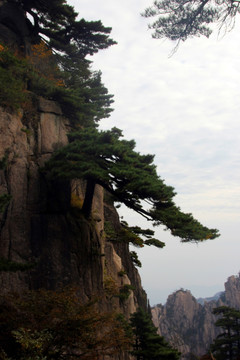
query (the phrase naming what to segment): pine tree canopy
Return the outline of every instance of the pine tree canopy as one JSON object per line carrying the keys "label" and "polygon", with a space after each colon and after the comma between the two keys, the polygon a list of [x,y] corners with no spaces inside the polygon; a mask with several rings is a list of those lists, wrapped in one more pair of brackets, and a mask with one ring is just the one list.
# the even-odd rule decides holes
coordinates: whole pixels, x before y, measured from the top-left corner
{"label": "pine tree canopy", "polygon": [[192,215],[183,213],[174,203],[173,198],[176,194],[172,186],[167,186],[157,173],[153,155],[142,155],[134,150],[135,146],[135,141],[122,139],[122,131],[116,128],[106,131],[99,131],[94,128],[86,128],[69,135],[70,144],[55,152],[52,157],[46,165],[45,170],[49,178],[56,179],[86,179],[88,184],[85,197],[90,205],[87,212],[89,215],[94,189],[94,185],[99,184],[116,198],[116,199],[154,223],[156,225],[164,225],[171,231],[172,235],[180,237],[184,241],[197,241],[216,238],[219,235],[217,229],[208,229],[195,220]]}
{"label": "pine tree canopy", "polygon": [[240,11],[240,2],[237,0],[213,0],[162,0],[160,1],[156,0],[152,6],[146,9],[142,15],[145,17],[156,17],[156,21],[152,23],[149,27],[154,30],[153,37],[156,38],[167,38],[175,41],[184,41],[190,37],[199,36],[203,35],[204,36],[209,37],[212,31],[210,24],[220,22],[221,26],[230,27],[234,22],[235,17]]}
{"label": "pine tree canopy", "polygon": [[44,39],[48,38],[49,46],[53,49],[71,57],[83,58],[87,55],[91,55],[116,43],[109,36],[111,29],[110,27],[104,27],[101,21],[91,21],[89,22],[83,19],[77,20],[77,14],[72,6],[68,5],[65,0],[8,0],[9,3],[14,3],[33,18],[33,30],[36,35],[44,36]]}
{"label": "pine tree canopy", "polygon": [[[57,83],[60,79],[61,86],[53,82],[46,83],[47,78],[38,62],[43,58],[35,56],[33,51],[29,56],[31,64],[31,76],[28,80],[28,90],[36,94],[59,102],[65,116],[67,116],[76,132],[69,135],[69,144],[55,152],[45,168],[47,175],[50,179],[85,179],[87,184],[82,210],[86,217],[90,217],[95,185],[99,184],[119,201],[157,225],[163,225],[171,231],[172,235],[180,237],[184,241],[199,241],[207,239],[213,239],[219,236],[217,229],[209,229],[201,224],[189,213],[184,213],[175,204],[173,199],[176,194],[172,186],[167,186],[157,173],[153,155],[143,155],[135,151],[135,141],[123,139],[121,130],[114,128],[108,131],[99,131],[95,129],[96,121],[108,116],[111,111],[112,97],[101,82],[101,72],[91,72],[90,62],[86,57],[110,46],[116,43],[109,36],[111,29],[104,27],[100,21],[89,22],[83,19],[77,20],[78,15],[74,10],[65,0],[5,0],[19,8],[26,14],[31,32],[35,34],[36,44],[43,51],[44,59],[50,59],[49,66],[52,62],[51,55],[55,61],[49,72],[56,72],[59,77],[53,78]],[[149,238],[143,243],[160,247],[164,244],[153,238]],[[174,4],[183,7],[191,1],[177,0]],[[160,2],[167,9],[167,1]],[[208,1],[201,2],[203,8]],[[40,46],[44,43],[48,48]]]}
{"label": "pine tree canopy", "polygon": [[[64,90],[63,98],[60,99],[62,109],[64,113],[71,121],[72,125],[80,124],[82,126],[95,126],[99,120],[109,117],[113,109],[111,106],[114,101],[113,99],[113,95],[109,94],[107,88],[102,84],[100,71],[90,72],[88,64],[86,64],[82,61],[75,62],[74,67],[69,67],[61,59],[62,69],[63,67],[62,75],[66,87]],[[61,93],[63,93],[61,89],[57,90]],[[56,94],[58,96],[57,91]]]}
{"label": "pine tree canopy", "polygon": [[[78,20],[73,7],[67,4],[65,0],[55,0],[51,1],[43,0],[7,0],[2,6],[6,6],[7,10],[10,14],[20,9],[28,25],[30,35],[27,40],[28,46],[22,46],[23,53],[26,57],[29,66],[24,77],[25,81],[24,88],[35,94],[60,103],[64,114],[70,120],[72,125],[93,126],[101,119],[108,117],[112,111],[113,95],[108,94],[106,87],[102,84],[100,71],[91,71],[91,61],[87,57],[116,43],[110,37],[111,28],[102,26],[101,21],[87,21],[83,19]],[[8,44],[4,44],[4,49],[6,53]],[[12,84],[17,84],[17,75]]]}

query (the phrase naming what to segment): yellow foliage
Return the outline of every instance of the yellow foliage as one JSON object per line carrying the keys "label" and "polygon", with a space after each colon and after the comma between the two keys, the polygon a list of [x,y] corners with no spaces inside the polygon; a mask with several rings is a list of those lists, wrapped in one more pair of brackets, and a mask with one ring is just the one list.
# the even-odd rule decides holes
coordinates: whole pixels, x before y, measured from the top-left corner
{"label": "yellow foliage", "polygon": [[0,333],[0,359],[1,357],[1,351],[13,353],[17,351],[22,359],[40,359],[56,358],[67,359],[98,360],[108,356],[111,358],[114,354],[119,354],[123,351],[129,349],[131,342],[124,323],[115,312],[100,312],[95,301],[91,301],[85,304],[82,303],[78,295],[79,289],[67,288],[58,292],[43,290],[25,292],[21,297],[16,294],[8,294],[6,297],[0,296],[0,327],[7,330]]}
{"label": "yellow foliage", "polygon": [[34,56],[40,59],[44,59],[48,58],[52,56],[52,51],[49,49],[44,41],[42,41],[38,44],[32,45],[32,56]]}
{"label": "yellow foliage", "polygon": [[104,278],[104,289],[107,297],[111,298],[110,299],[118,295],[119,293],[119,288],[115,281],[114,280],[110,275],[105,275]]}
{"label": "yellow foliage", "polygon": [[37,72],[42,76],[53,82],[55,86],[64,86],[64,84],[63,80],[59,78],[60,76],[60,71],[55,61],[52,51],[43,40],[38,44],[32,45],[31,50],[31,55],[27,57],[28,60]]}
{"label": "yellow foliage", "polygon": [[72,193],[71,196],[71,205],[72,207],[81,209],[83,205],[83,199],[76,194],[74,193]]}

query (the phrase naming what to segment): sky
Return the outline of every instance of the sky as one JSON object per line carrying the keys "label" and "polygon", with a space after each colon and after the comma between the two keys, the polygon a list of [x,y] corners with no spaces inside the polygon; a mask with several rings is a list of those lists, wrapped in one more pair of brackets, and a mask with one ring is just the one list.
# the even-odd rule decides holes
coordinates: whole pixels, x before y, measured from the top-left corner
{"label": "sky", "polygon": [[[142,267],[139,271],[151,305],[165,303],[168,295],[181,288],[190,290],[195,298],[213,296],[216,292],[224,290],[224,283],[229,276],[238,274],[240,270],[240,241],[239,237],[240,203],[240,123],[239,119],[240,115],[240,25],[238,20],[233,31],[222,33],[214,32],[210,39],[204,38],[190,39],[180,45],[179,49],[171,56],[175,44],[169,41],[153,39],[147,25],[152,20],[143,18],[140,14],[144,9],[152,4],[152,0],[80,0],[69,0],[68,3],[74,6],[80,17],[89,21],[101,20],[105,26],[113,27],[111,37],[119,43],[91,57],[93,70],[102,70],[102,82],[114,96],[114,111],[110,118],[101,120],[100,129],[109,129],[115,126],[123,130],[124,138],[136,140],[136,150],[144,154],[154,154],[158,173],[167,185],[173,186],[177,193],[175,203],[185,212],[190,213],[207,227],[219,229],[222,237],[198,244],[183,243],[162,228],[155,228],[155,237],[167,243],[163,249],[146,246],[139,250],[135,248],[142,263]],[[149,222],[122,206],[120,213],[129,224],[150,228]]]}

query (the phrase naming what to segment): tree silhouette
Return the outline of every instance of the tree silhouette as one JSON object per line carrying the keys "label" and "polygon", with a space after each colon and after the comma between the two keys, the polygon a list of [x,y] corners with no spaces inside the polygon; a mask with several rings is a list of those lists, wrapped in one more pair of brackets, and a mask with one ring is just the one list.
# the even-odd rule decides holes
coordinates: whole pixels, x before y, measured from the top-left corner
{"label": "tree silhouette", "polygon": [[211,350],[214,354],[216,360],[236,360],[240,358],[240,311],[230,307],[225,306],[221,306],[213,309],[213,314],[221,316],[216,322],[215,325],[221,328],[222,332],[218,335],[214,342],[211,346]]}
{"label": "tree silhouette", "polygon": [[153,37],[156,38],[167,38],[178,42],[183,41],[191,37],[204,35],[203,36],[209,37],[212,32],[210,24],[220,22],[221,26],[230,27],[234,24],[235,16],[240,12],[240,2],[237,0],[225,0],[221,1],[203,0],[163,0],[159,1],[157,0],[151,7],[147,8],[142,15],[146,17],[153,17],[157,20],[148,26],[154,30]]}

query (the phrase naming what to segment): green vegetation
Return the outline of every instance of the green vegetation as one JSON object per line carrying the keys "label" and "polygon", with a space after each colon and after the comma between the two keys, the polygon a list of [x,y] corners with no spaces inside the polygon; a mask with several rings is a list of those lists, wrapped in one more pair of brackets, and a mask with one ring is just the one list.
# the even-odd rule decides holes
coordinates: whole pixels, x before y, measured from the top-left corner
{"label": "green vegetation", "polygon": [[[101,72],[90,72],[90,62],[80,61],[76,65],[80,68],[71,72],[71,68],[69,71],[63,70],[57,62],[56,56],[52,53],[44,42],[41,42],[37,45],[33,45],[32,54],[24,59],[15,54],[5,46],[0,46],[0,78],[1,82],[0,97],[0,105],[6,107],[16,110],[21,107],[25,109],[29,108],[32,101],[32,96],[38,95],[59,102],[65,115],[75,124],[82,125],[94,125],[96,121],[109,116],[112,110],[110,106],[113,101],[112,95],[108,95],[107,89],[101,84]],[[41,63],[36,62],[36,57]]]}
{"label": "green vegetation", "polygon": [[121,270],[118,272],[118,276],[123,277],[127,274],[125,270]]}
{"label": "green vegetation", "polygon": [[123,303],[128,299],[130,295],[132,290],[134,290],[134,287],[132,285],[128,284],[124,284],[121,288],[120,286],[118,297],[119,298],[121,303]]}
{"label": "green vegetation", "polygon": [[[116,128],[106,131],[97,131],[97,121],[109,116],[111,112],[112,97],[101,82],[101,72],[92,72],[89,56],[116,43],[109,36],[111,29],[104,27],[100,21],[87,22],[83,19],[77,20],[77,12],[63,0],[8,0],[26,15],[26,21],[34,36],[31,50],[26,57],[23,49],[16,54],[4,44],[0,45],[0,105],[15,110],[21,108],[26,111],[36,97],[40,96],[59,102],[64,114],[70,121],[72,131],[69,135],[69,144],[55,152],[44,168],[43,173],[48,181],[59,180],[85,179],[87,184],[84,199],[72,199],[72,208],[90,220],[95,186],[100,185],[119,202],[124,204],[156,225],[163,225],[183,241],[199,241],[217,238],[218,231],[203,226],[189,214],[184,213],[174,204],[175,191],[171,186],[167,186],[157,173],[153,155],[143,155],[135,151],[135,141],[122,139],[122,131]],[[0,360],[37,360],[70,359],[95,360],[103,356],[110,357],[130,349],[131,343],[133,347],[132,355],[138,360],[163,359],[179,359],[179,354],[167,344],[163,338],[158,336],[149,316],[140,309],[130,318],[135,340],[133,344],[130,328],[118,313],[99,313],[95,301],[84,304],[80,302],[77,289],[66,289],[56,292],[43,290],[25,292],[21,297],[15,293],[0,297]],[[154,238],[152,230],[129,226],[123,222],[121,230],[106,229],[107,235],[111,241],[119,240],[139,246],[152,245],[162,248],[165,244]],[[122,303],[128,299],[134,287],[127,284],[119,287],[111,276],[105,276],[104,281],[105,294],[108,299],[117,298]],[[0,258],[0,271],[10,271],[25,270],[33,265],[19,264]],[[4,212],[11,198],[8,193],[0,196],[0,211]],[[135,265],[142,266],[133,250],[130,255]],[[7,166],[7,154],[0,162],[0,169],[5,170]],[[103,256],[97,248],[93,248],[91,253]],[[27,128],[22,130],[28,134]],[[125,275],[120,271],[119,276]]]}
{"label": "green vegetation", "polygon": [[[154,231],[149,229],[143,229],[138,226],[131,227],[124,221],[121,222],[121,227],[115,230],[114,227],[109,221],[105,221],[104,228],[106,235],[107,241],[118,242],[123,242],[129,244],[129,243],[137,247],[144,247],[144,245],[153,245],[159,248],[163,248],[165,245],[164,243],[156,239],[152,238]],[[146,240],[141,237],[146,237]]]}
{"label": "green vegetation", "polygon": [[12,272],[21,271],[25,271],[34,267],[34,264],[26,263],[25,264],[12,261],[8,260],[4,258],[0,258],[0,272],[5,272],[9,271]]}
{"label": "green vegetation", "polygon": [[140,267],[142,267],[142,263],[140,261],[136,252],[134,251],[130,251],[130,255],[131,259],[135,266]]}
{"label": "green vegetation", "polygon": [[[150,229],[143,229],[138,226],[129,227],[127,223],[123,220],[121,223],[123,227],[123,232],[128,240],[128,242],[131,242],[134,246],[139,247],[144,247],[144,245],[148,245],[148,246],[152,245],[159,248],[163,248],[166,244],[157,239],[153,238],[154,234],[154,231]],[[124,240],[124,234],[120,235],[122,236]],[[143,235],[145,239],[142,238]]]}
{"label": "green vegetation", "polygon": [[0,94],[0,104],[3,106],[7,106],[13,109],[17,109],[27,100],[26,83],[27,67],[27,63],[25,59],[21,59],[17,57],[10,51],[4,46],[0,45],[0,81],[1,85]]}
{"label": "green vegetation", "polygon": [[2,159],[0,161],[0,170],[6,170],[8,162],[8,152],[6,152]]}
{"label": "green vegetation", "polygon": [[219,319],[216,321],[215,325],[221,328],[222,332],[216,338],[210,348],[216,360],[236,360],[240,358],[240,311],[230,307],[225,306],[221,306],[213,309],[213,314],[219,315]]}
{"label": "green vegetation", "polygon": [[[33,32],[39,34],[37,45],[42,43],[42,35],[44,35],[44,41],[46,49],[42,48],[37,53],[37,59],[47,53],[48,57],[58,70],[58,76],[60,80],[60,85],[52,91],[50,95],[53,100],[59,101],[65,114],[74,122],[85,126],[94,125],[95,122],[109,115],[112,110],[110,106],[112,102],[112,95],[108,95],[107,89],[101,84],[101,72],[93,72],[90,68],[91,62],[85,57],[92,55],[100,50],[107,48],[116,43],[109,36],[112,28],[107,28],[102,25],[101,21],[94,21],[88,22],[83,19],[77,20],[77,14],[72,6],[68,5],[65,0],[55,0],[50,2],[42,1],[15,0],[16,5],[21,6],[23,10],[33,17],[34,21],[33,28]],[[54,71],[50,71],[50,76],[53,72]]]}
{"label": "green vegetation", "polygon": [[31,101],[32,93],[59,102],[65,115],[75,124],[87,126],[94,126],[96,121],[108,116],[111,112],[112,97],[101,82],[101,72],[91,70],[91,62],[86,57],[95,53],[100,49],[104,49],[116,43],[108,37],[111,29],[104,27],[100,21],[88,22],[83,19],[77,20],[77,14],[71,6],[67,5],[64,0],[46,1],[24,1],[12,0],[11,3],[15,5],[26,14],[32,15],[33,24],[27,21],[32,31],[32,47],[30,53],[24,58],[22,52],[14,53],[4,44],[0,45],[0,78],[1,82],[0,97],[0,105],[15,109],[26,106],[26,102]]}
{"label": "green vegetation", "polygon": [[132,355],[138,360],[164,360],[162,359],[176,360],[180,358],[180,353],[176,350],[171,347],[162,337],[157,334],[157,329],[153,324],[150,316],[140,308],[131,317],[131,323],[133,330],[134,335],[134,339]]}
{"label": "green vegetation", "polygon": [[159,16],[157,20],[149,27],[155,29],[154,38],[160,38],[165,37],[171,40],[186,40],[188,37],[204,35],[208,38],[212,31],[209,25],[220,20],[225,21],[227,20],[231,22],[235,16],[239,13],[239,1],[220,1],[222,2],[206,0],[202,1],[184,0],[174,0],[166,1],[156,1],[153,6],[146,9],[143,15],[146,17]]}
{"label": "green vegetation", "polygon": [[78,15],[72,6],[68,5],[65,0],[54,0],[50,2],[45,0],[40,1],[36,0],[10,0],[33,18],[32,32],[41,38],[43,35],[45,40],[46,38],[50,48],[56,52],[60,52],[63,57],[65,56],[67,60],[71,59],[71,64],[78,58],[85,58],[88,54],[92,55],[102,49],[104,49],[116,43],[109,36],[112,28],[107,28],[102,25],[101,21],[94,21],[88,22],[83,19],[77,20]]}
{"label": "green vegetation", "polygon": [[[106,295],[108,299],[118,298],[120,300],[120,304],[123,304],[129,297],[134,288],[133,286],[129,284],[125,284],[121,286],[119,286],[112,276],[106,273],[106,269],[105,268],[104,281],[104,285],[105,295]],[[126,273],[125,271],[121,271],[117,274],[121,277],[125,275]]]}
{"label": "green vegetation", "polygon": [[96,301],[92,301],[82,305],[78,295],[78,289],[71,288],[67,288],[59,292],[43,290],[26,292],[20,296],[16,294],[0,295],[0,360],[40,360],[67,359],[96,360],[104,356],[113,356],[124,350],[130,350],[131,339],[129,327],[123,317],[114,312],[98,312]]}
{"label": "green vegetation", "polygon": [[112,110],[110,106],[112,102],[112,95],[108,95],[108,90],[101,84],[101,73],[92,71],[90,67],[91,63],[86,57],[92,55],[100,50],[107,48],[116,43],[109,36],[112,28],[107,28],[102,25],[101,21],[95,21],[89,22],[82,19],[77,21],[77,14],[72,6],[68,5],[65,0],[56,0],[49,2],[45,1],[11,0],[14,3],[33,18],[32,33],[35,33],[35,43],[33,46],[32,53],[28,59],[35,71],[30,82],[30,90],[38,94],[59,102],[65,115],[75,123],[86,126],[93,125],[97,121],[108,116]]}
{"label": "green vegetation", "polygon": [[[95,128],[97,120],[109,116],[111,110],[112,96],[107,94],[107,89],[101,84],[101,74],[90,70],[90,61],[85,57],[116,43],[109,36],[111,29],[103,27],[101,22],[87,22],[83,20],[77,20],[77,15],[72,7],[66,4],[65,0],[56,0],[52,2],[23,1],[12,0],[14,4],[33,17],[32,31],[36,34],[31,53],[24,60],[13,54],[6,48],[1,47],[2,61],[2,72],[7,71],[7,76],[13,81],[21,79],[17,89],[13,88],[9,99],[3,92],[2,97],[7,101],[1,105],[19,107],[26,100],[30,92],[59,102],[65,114],[71,120],[74,131],[69,136],[69,145],[55,152],[45,168],[45,173],[48,179],[87,179],[87,186],[82,211],[88,219],[91,214],[93,197],[96,184],[101,185],[119,201],[157,225],[163,225],[171,231],[172,235],[180,237],[182,241],[199,241],[216,238],[219,232],[215,229],[208,229],[195,220],[192,215],[183,213],[173,202],[174,190],[171,186],[167,186],[157,173],[153,155],[142,155],[134,150],[136,142],[122,139],[122,131],[116,128],[108,131],[99,131]],[[132,237],[132,242],[136,245],[153,245],[160,248],[165,245],[157,239],[149,238],[145,241],[137,235],[135,230],[129,228],[124,230],[127,238]],[[16,93],[23,94],[24,99],[16,97]],[[11,89],[11,80],[10,86],[5,83],[6,88]],[[46,40],[41,40],[44,34]],[[150,206],[148,210],[145,205]],[[15,98],[15,103],[11,100]]]}
{"label": "green vegetation", "polygon": [[148,27],[154,30],[153,37],[156,38],[167,38],[178,42],[183,41],[191,37],[204,35],[203,36],[209,37],[212,32],[210,25],[213,23],[219,23],[223,26],[231,28],[234,23],[235,17],[240,11],[240,4],[238,0],[213,1],[209,0],[160,0],[162,1],[156,0],[151,7],[147,8],[142,15],[146,17],[153,17],[157,19]]}
{"label": "green vegetation", "polygon": [[[165,185],[164,181],[157,175],[156,168],[153,162],[154,155],[142,155],[134,150],[135,146],[135,141],[122,139],[122,131],[116,128],[106,131],[99,131],[94,128],[85,128],[69,135],[70,144],[55,152],[52,157],[47,163],[44,170],[46,175],[49,179],[83,179],[87,180],[86,192],[82,208],[83,212],[88,219],[91,214],[93,197],[96,184],[100,185],[118,200],[133,210],[151,221],[156,225],[165,225],[167,229],[170,229],[172,235],[180,237],[184,241],[199,241],[216,238],[219,235],[217,229],[208,229],[195,220],[191,214],[185,214],[177,207],[173,201],[175,194],[174,189],[170,186]],[[153,207],[147,209],[143,206],[143,202]],[[157,243],[156,241],[152,241],[153,245]],[[159,241],[159,247],[163,247]]]}
{"label": "green vegetation", "polygon": [[[140,309],[132,315],[129,323],[122,314],[114,312],[99,312],[97,304],[98,299],[90,301],[84,304],[79,300],[79,288],[66,288],[60,291],[41,290],[35,291],[28,291],[22,294],[10,293],[0,296],[0,360],[40,360],[67,359],[96,360],[105,356],[110,358],[128,351],[134,358],[144,360],[166,359],[173,360],[179,359],[179,353],[171,347],[163,338],[158,335],[149,315]],[[121,301],[125,301],[133,288],[129,285],[124,285],[121,293],[122,297]]]}

